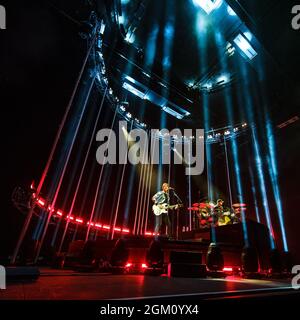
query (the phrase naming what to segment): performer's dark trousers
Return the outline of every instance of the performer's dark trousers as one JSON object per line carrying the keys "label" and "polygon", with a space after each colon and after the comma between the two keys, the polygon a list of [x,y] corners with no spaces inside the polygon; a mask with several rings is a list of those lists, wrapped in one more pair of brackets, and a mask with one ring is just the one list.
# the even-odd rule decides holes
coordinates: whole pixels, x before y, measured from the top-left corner
{"label": "performer's dark trousers", "polygon": [[171,234],[171,224],[170,219],[168,213],[163,213],[160,215],[155,217],[155,233],[159,233],[161,234],[162,225],[164,224],[167,228],[166,234],[170,236]]}

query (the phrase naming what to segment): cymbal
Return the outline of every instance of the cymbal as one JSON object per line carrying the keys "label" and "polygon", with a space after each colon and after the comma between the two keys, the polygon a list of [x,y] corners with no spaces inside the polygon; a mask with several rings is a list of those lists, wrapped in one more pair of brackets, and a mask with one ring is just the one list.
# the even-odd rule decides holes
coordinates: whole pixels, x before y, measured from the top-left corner
{"label": "cymbal", "polygon": [[203,203],[195,203],[191,205],[194,207],[198,207],[203,209],[209,207],[214,207],[214,205],[209,203],[201,202]]}
{"label": "cymbal", "polygon": [[199,208],[197,207],[189,207],[188,210],[193,211],[199,211]]}
{"label": "cymbal", "polygon": [[236,203],[231,206],[233,207],[246,207],[247,205],[243,203]]}
{"label": "cymbal", "polygon": [[199,207],[203,209],[208,207],[210,205],[207,203],[199,203]]}

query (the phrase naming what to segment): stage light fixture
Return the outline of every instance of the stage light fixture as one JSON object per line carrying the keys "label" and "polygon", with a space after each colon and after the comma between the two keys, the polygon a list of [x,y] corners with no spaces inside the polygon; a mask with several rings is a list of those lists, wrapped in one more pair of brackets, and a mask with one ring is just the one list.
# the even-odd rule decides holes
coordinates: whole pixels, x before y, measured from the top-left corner
{"label": "stage light fixture", "polygon": [[235,51],[235,49],[229,41],[226,46],[226,53],[229,55],[227,56],[231,56],[234,55]]}
{"label": "stage light fixture", "polygon": [[132,44],[135,40],[135,36],[132,32],[131,34],[127,33],[125,39],[125,41]]}
{"label": "stage light fixture", "polygon": [[233,41],[234,41],[235,44],[248,59],[251,60],[258,55],[257,54],[257,53],[252,46],[244,34],[239,34],[239,35],[235,37]]}
{"label": "stage light fixture", "polygon": [[163,110],[167,113],[177,118],[178,119],[182,119],[183,117],[182,115],[173,110],[168,107],[166,107],[166,106],[161,109]]}
{"label": "stage light fixture", "polygon": [[124,82],[122,87],[135,95],[142,99],[146,98],[145,97],[145,93],[143,93],[137,89],[132,86],[133,85],[126,83],[128,82]]}
{"label": "stage light fixture", "polygon": [[219,76],[217,79],[217,84],[220,84],[228,82],[229,79],[227,75],[224,74],[224,75]]}
{"label": "stage light fixture", "polygon": [[101,21],[100,30],[100,34],[104,35],[102,34],[104,34],[106,25],[105,25],[103,21]]}
{"label": "stage light fixture", "polygon": [[207,268],[211,271],[222,271],[224,267],[224,260],[220,247],[215,243],[211,243],[208,248],[206,259]]}
{"label": "stage light fixture", "polygon": [[120,16],[118,17],[119,21],[119,24],[122,25],[124,24],[125,20],[124,16]]}
{"label": "stage light fixture", "polygon": [[213,11],[217,9],[222,5],[223,1],[221,0],[193,0],[194,5],[200,6],[207,14],[209,14]]}
{"label": "stage light fixture", "polygon": [[254,36],[250,33],[252,32],[247,31],[242,34],[245,36],[251,43],[251,41],[253,37]]}
{"label": "stage light fixture", "polygon": [[45,201],[44,201],[40,199],[39,198],[38,203],[39,205],[44,206],[45,205]]}
{"label": "stage light fixture", "polygon": [[227,11],[230,16],[236,16],[236,14],[232,8],[228,5],[227,7]]}

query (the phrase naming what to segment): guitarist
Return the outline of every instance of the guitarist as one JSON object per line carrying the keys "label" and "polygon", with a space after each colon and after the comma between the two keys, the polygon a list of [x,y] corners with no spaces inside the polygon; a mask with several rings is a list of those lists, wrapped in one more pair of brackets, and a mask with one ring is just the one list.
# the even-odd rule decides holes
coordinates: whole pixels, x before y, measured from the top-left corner
{"label": "guitarist", "polygon": [[[166,235],[169,236],[171,235],[171,224],[168,212],[164,213],[159,214],[161,215],[156,215],[155,218],[155,233],[160,233],[163,223],[166,227]],[[169,191],[169,187],[168,183],[163,183],[162,188],[162,190],[158,192],[152,197],[152,201],[157,205],[165,204],[169,204],[170,200]]]}

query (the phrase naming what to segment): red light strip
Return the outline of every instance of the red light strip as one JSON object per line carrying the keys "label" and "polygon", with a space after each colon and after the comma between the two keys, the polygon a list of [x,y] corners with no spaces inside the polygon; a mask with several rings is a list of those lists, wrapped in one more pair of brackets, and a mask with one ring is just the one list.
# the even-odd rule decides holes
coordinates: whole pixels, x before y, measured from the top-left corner
{"label": "red light strip", "polygon": [[45,201],[41,200],[43,199],[38,199],[38,204],[41,204],[39,205],[44,206],[45,205]]}
{"label": "red light strip", "polygon": [[233,268],[231,267],[224,267],[223,270],[225,272],[232,272],[233,270]]}
{"label": "red light strip", "polygon": [[[106,230],[110,230],[111,228],[110,226],[106,225],[102,225],[98,223],[96,223],[90,222],[92,223],[87,222],[86,225],[90,225],[97,228],[101,228]],[[77,218],[73,216],[67,216],[66,219],[82,224],[84,223],[84,220],[78,217],[79,218]],[[119,227],[115,227],[114,230],[119,232],[126,233],[130,233],[130,230],[126,228],[123,229]],[[46,200],[39,198],[38,200],[37,198],[37,203],[40,207],[44,207],[46,203]],[[59,209],[57,209],[55,215],[61,217],[65,214]],[[145,235],[155,235],[155,233],[150,232],[146,232]],[[50,205],[48,208],[49,211],[53,212],[56,210],[53,208],[51,209]],[[31,189],[35,187],[34,186],[33,183],[30,187]]]}

